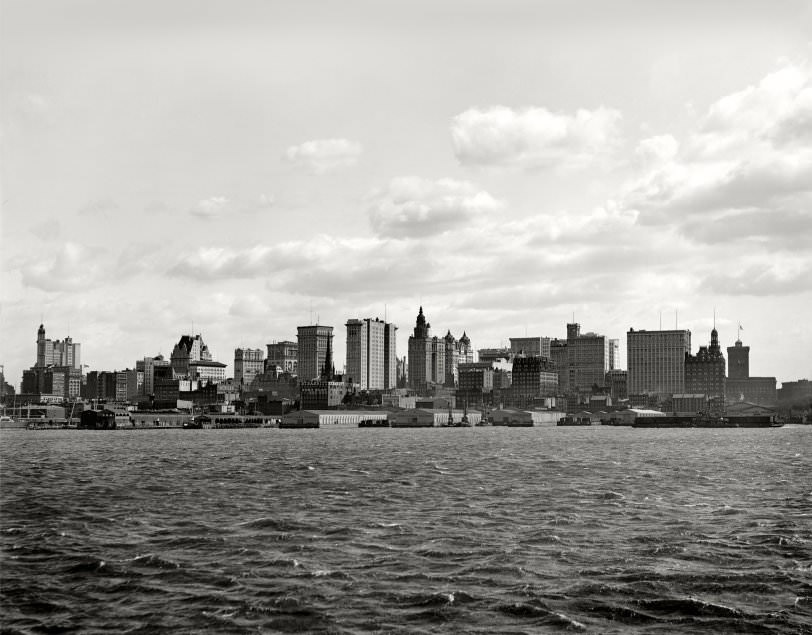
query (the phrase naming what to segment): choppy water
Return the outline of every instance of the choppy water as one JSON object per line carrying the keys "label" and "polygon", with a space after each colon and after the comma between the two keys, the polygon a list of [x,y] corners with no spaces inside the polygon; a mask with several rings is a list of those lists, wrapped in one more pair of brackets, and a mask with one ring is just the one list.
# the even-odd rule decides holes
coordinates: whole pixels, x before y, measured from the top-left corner
{"label": "choppy water", "polygon": [[0,533],[2,626],[5,632],[177,632],[552,632],[572,630],[594,633],[812,633],[812,427],[789,427],[764,430],[633,430],[629,428],[245,430],[202,430],[3,432],[0,442]]}

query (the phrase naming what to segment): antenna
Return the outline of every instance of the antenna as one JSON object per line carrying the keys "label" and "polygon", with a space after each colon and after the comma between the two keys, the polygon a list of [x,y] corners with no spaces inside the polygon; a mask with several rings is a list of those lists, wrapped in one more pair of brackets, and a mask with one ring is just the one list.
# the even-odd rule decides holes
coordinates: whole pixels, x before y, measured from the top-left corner
{"label": "antenna", "polygon": [[714,305],[713,314],[713,327],[715,330],[716,326],[716,308]]}

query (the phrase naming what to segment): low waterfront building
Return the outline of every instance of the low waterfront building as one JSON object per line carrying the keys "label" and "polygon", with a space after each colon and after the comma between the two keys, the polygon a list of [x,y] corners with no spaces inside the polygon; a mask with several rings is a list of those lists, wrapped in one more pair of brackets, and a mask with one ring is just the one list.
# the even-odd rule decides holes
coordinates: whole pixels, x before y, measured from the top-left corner
{"label": "low waterfront building", "polygon": [[389,413],[390,426],[394,428],[413,427],[441,427],[449,425],[459,425],[463,423],[463,418],[467,416],[468,422],[472,425],[477,425],[481,420],[481,413],[477,411],[453,410],[443,409],[418,409]]}
{"label": "low waterfront building", "polygon": [[309,409],[290,412],[283,416],[279,424],[279,428],[339,428],[346,427],[359,428],[362,423],[373,424],[369,427],[388,427],[388,412],[384,411],[317,410]]}
{"label": "low waterfront building", "polygon": [[498,409],[489,412],[489,418],[494,426],[528,427],[533,426],[556,426],[558,422],[566,416],[564,412],[545,410]]}

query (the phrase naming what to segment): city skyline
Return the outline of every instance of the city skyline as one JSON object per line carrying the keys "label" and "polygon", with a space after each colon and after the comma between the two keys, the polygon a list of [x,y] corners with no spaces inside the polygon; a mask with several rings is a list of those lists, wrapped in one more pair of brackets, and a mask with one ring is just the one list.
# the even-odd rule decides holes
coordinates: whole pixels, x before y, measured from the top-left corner
{"label": "city skyline", "polygon": [[812,303],[812,127],[812,7],[807,3],[718,2],[694,7],[678,3],[450,2],[242,3],[239,12],[227,2],[130,3],[5,0],[0,7],[0,129],[2,133],[0,240],[0,362],[14,385],[31,363],[37,325],[43,321],[50,337],[82,342],[82,361],[99,370],[130,366],[147,355],[169,354],[181,333],[199,333],[233,376],[233,351],[296,338],[296,327],[318,322],[335,327],[335,367],[344,367],[346,319],[376,317],[399,326],[398,355],[407,355],[406,339],[420,304],[442,330],[470,336],[474,349],[495,347],[521,336],[565,337],[567,321],[619,341],[624,366],[627,329],[679,328],[692,330],[694,352],[712,330],[714,308],[722,348],[733,344],[741,322],[753,373],[788,381],[811,376],[812,333],[804,325]]}

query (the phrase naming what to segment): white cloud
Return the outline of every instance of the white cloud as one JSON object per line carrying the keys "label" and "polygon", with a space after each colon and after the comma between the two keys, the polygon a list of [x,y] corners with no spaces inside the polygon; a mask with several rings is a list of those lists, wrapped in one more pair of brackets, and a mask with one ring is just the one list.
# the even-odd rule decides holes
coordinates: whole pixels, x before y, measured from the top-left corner
{"label": "white cloud", "polygon": [[298,167],[304,168],[316,174],[323,174],[340,169],[355,166],[362,152],[362,146],[358,143],[344,139],[336,138],[307,141],[297,146],[290,146],[285,153],[286,160]]}
{"label": "white cloud", "polygon": [[100,262],[104,250],[93,250],[86,246],[71,242],[66,242],[48,256],[36,255],[22,265],[20,269],[23,285],[51,292],[83,290],[94,286],[104,272]]}
{"label": "white cloud", "polygon": [[768,243],[773,248],[796,245],[798,232],[812,234],[812,107],[812,74],[807,66],[786,65],[762,79],[758,84],[724,97],[711,104],[695,131],[679,146],[666,135],[642,141],[637,152],[653,157],[643,175],[630,185],[622,197],[623,207],[639,210],[641,223],[674,226],[695,239],[718,243],[744,240]]}
{"label": "white cloud", "polygon": [[201,200],[190,210],[191,214],[203,219],[214,219],[222,216],[228,212],[230,208],[230,201],[226,197],[220,196],[217,196]]}
{"label": "white cloud", "polygon": [[118,204],[111,197],[106,197],[91,201],[86,204],[77,213],[82,216],[98,216],[107,218],[118,209]]}
{"label": "white cloud", "polygon": [[454,152],[461,164],[476,166],[498,166],[528,168],[580,167],[590,163],[599,155],[605,153],[616,140],[618,124],[621,117],[619,111],[601,106],[594,110],[579,109],[573,114],[558,114],[539,107],[516,110],[503,106],[495,106],[485,110],[469,109],[453,118],[451,128]]}
{"label": "white cloud", "polygon": [[372,193],[369,197],[370,203],[369,216],[373,231],[379,236],[395,238],[410,238],[430,236],[461,228],[483,216],[501,210],[502,204],[487,192],[479,189],[469,182],[450,179],[429,180],[416,177],[399,177],[391,180],[387,186]]}

